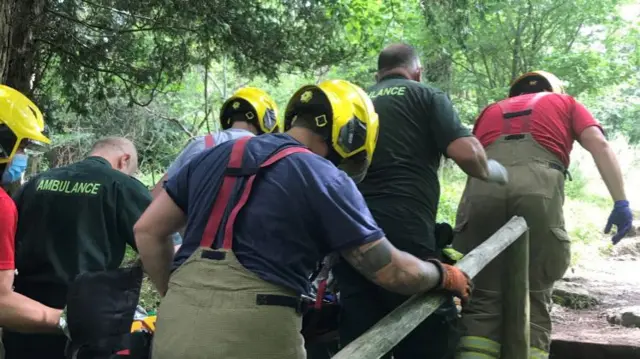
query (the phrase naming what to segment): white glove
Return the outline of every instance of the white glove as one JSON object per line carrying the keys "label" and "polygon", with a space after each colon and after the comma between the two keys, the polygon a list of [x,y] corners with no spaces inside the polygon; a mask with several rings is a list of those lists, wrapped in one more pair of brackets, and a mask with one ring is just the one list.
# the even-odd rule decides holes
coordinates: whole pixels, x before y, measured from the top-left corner
{"label": "white glove", "polygon": [[487,161],[488,173],[487,182],[497,183],[503,185],[508,183],[508,173],[506,168],[494,159],[490,159]]}
{"label": "white glove", "polygon": [[71,338],[68,326],[66,320],[67,309],[65,305],[65,307],[59,319],[57,328],[64,333],[65,336],[70,340],[71,340]]}

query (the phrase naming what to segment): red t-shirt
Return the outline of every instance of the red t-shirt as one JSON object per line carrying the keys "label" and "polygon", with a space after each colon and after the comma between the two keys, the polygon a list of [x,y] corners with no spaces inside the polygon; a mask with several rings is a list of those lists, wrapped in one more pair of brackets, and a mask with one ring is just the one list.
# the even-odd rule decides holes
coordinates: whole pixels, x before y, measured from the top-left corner
{"label": "red t-shirt", "polygon": [[15,267],[14,258],[15,238],[17,226],[17,210],[15,204],[9,195],[0,187],[0,270],[13,270]]}
{"label": "red t-shirt", "polygon": [[[570,155],[574,141],[578,139],[583,130],[591,126],[597,126],[602,130],[601,126],[588,110],[571,96],[562,94],[548,94],[537,101],[530,116],[530,132],[536,141],[551,152],[557,155],[568,169],[570,161]],[[527,94],[507,99],[490,105],[484,109],[476,122],[473,132],[485,148],[503,135],[503,129],[504,119],[500,104],[512,112],[528,110],[528,103],[536,94]],[[510,121],[510,130],[508,134],[516,134],[522,131],[522,117]]]}

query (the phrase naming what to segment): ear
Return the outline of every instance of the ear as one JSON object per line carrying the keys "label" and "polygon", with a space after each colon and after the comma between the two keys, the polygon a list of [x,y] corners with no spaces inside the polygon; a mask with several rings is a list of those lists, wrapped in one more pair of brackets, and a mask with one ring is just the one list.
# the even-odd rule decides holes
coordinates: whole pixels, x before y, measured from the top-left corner
{"label": "ear", "polygon": [[120,156],[117,163],[118,167],[117,169],[122,172],[124,172],[128,171],[129,167],[130,161],[131,156],[129,154],[125,154],[121,156]]}
{"label": "ear", "polygon": [[416,72],[415,77],[415,81],[417,82],[421,82],[422,78],[422,68],[418,68],[418,70]]}

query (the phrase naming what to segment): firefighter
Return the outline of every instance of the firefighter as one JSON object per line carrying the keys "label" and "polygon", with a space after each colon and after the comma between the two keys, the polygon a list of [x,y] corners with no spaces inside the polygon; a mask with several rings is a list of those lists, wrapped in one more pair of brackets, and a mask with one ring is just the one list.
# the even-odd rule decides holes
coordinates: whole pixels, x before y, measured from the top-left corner
{"label": "firefighter", "polygon": [[[25,184],[14,198],[18,213],[18,221],[16,239],[16,266],[18,274],[15,280],[15,292],[57,309],[63,309],[66,304],[68,287],[79,273],[96,272],[118,268],[123,260],[127,243],[135,248],[132,226],[151,201],[151,196],[145,185],[130,176],[137,171],[138,161],[136,148],[127,138],[111,137],[97,141],[86,159],[70,165],[49,170],[38,175]],[[7,359],[29,359],[34,358],[63,359],[67,338],[63,334],[23,334],[5,331],[3,335]]]}
{"label": "firefighter", "polygon": [[[191,161],[167,182],[164,189],[136,224],[134,231],[144,267],[159,291],[164,297],[159,308],[152,353],[154,359],[177,358],[260,358],[305,359],[305,352],[301,329],[305,302],[302,296],[309,295],[309,277],[319,260],[330,252],[338,252],[361,273],[378,285],[406,295],[441,288],[467,299],[470,287],[469,278],[458,269],[433,260],[423,261],[392,246],[376,224],[354,182],[362,179],[370,162],[376,143],[378,120],[371,102],[362,89],[346,81],[332,80],[300,88],[288,103],[284,126],[286,133],[247,137],[225,143]],[[164,237],[187,223],[184,242],[174,260],[171,254],[171,243]]]}
{"label": "firefighter", "polygon": [[[615,203],[604,232],[609,233],[613,224],[617,226],[617,234],[613,236],[613,244],[617,243],[631,227],[632,216],[624,189],[623,180],[617,159],[605,138],[599,124],[582,104],[569,95],[565,94],[560,79],[544,70],[522,74],[511,86],[508,98],[485,108],[477,120],[473,131],[485,148],[488,155],[498,160],[508,168],[510,182],[505,188],[473,179],[468,180],[457,214],[454,246],[465,254],[484,241],[515,215],[526,218],[530,233],[530,267],[529,271],[530,291],[530,358],[548,358],[551,338],[551,321],[549,312],[553,283],[563,276],[570,263],[570,242],[566,231],[563,213],[564,185],[573,144],[577,140],[592,156]],[[501,267],[503,262],[499,256],[487,266],[475,279],[474,299],[462,312],[465,331],[459,346],[458,358],[498,358],[509,343],[501,342],[503,320],[509,320],[502,315],[501,299],[509,289],[503,286],[502,273],[509,273],[509,269]]]}
{"label": "firefighter", "polygon": [[[374,218],[393,245],[420,258],[441,258],[442,248],[436,239],[436,217],[440,188],[437,172],[443,155],[452,158],[467,174],[489,181],[503,183],[507,181],[506,171],[499,163],[486,159],[482,146],[460,122],[446,94],[436,88],[421,84],[421,65],[417,52],[407,44],[391,44],[381,52],[378,59],[377,83],[367,90],[380,117],[380,135],[371,166],[364,180],[358,186]],[[372,284],[345,263],[339,263],[334,270],[340,289],[342,309],[340,328],[341,345],[346,345],[361,335],[391,311],[406,301],[408,297],[387,291]],[[393,355],[396,359],[413,358],[441,358],[445,353],[455,351],[456,338],[452,336],[457,314],[452,297],[447,303],[412,332],[384,358]]]}
{"label": "firefighter", "polygon": [[204,150],[224,142],[246,136],[252,136],[265,133],[275,133],[279,132],[277,120],[278,116],[278,110],[275,101],[263,90],[252,87],[244,87],[237,91],[225,101],[220,110],[219,119],[222,130],[216,133],[212,133],[194,138],[182,151],[172,163],[165,174],[152,190],[152,194],[154,198],[161,192],[163,184],[191,159]]}
{"label": "firefighter", "polygon": [[[17,210],[13,201],[2,187],[20,181],[27,167],[28,157],[24,150],[39,144],[49,144],[51,140],[43,133],[44,127],[43,116],[37,106],[21,93],[7,86],[0,85],[0,173],[2,178],[0,188],[0,327],[7,329],[24,332],[59,332],[61,310],[48,307],[20,294],[13,291],[13,287],[15,271],[14,252],[15,238],[18,216]],[[0,357],[4,350],[0,341]]]}

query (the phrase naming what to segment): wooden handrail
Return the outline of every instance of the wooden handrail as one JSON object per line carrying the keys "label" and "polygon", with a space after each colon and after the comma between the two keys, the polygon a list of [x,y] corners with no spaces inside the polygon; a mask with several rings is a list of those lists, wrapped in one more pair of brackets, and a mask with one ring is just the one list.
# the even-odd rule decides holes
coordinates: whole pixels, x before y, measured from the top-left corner
{"label": "wooden handrail", "polygon": [[[428,293],[422,293],[413,296],[382,319],[366,332],[348,345],[335,355],[332,359],[378,359],[388,352],[438,308],[444,302],[446,297],[442,294]],[[519,238],[528,236],[523,236],[528,230],[526,221],[521,217],[515,216],[488,239],[466,255],[456,266],[473,278],[491,261]],[[526,243],[527,268],[528,272],[528,243]],[[517,254],[524,255],[521,249]],[[528,315],[526,326],[528,329]],[[528,301],[526,310],[528,314]]]}

